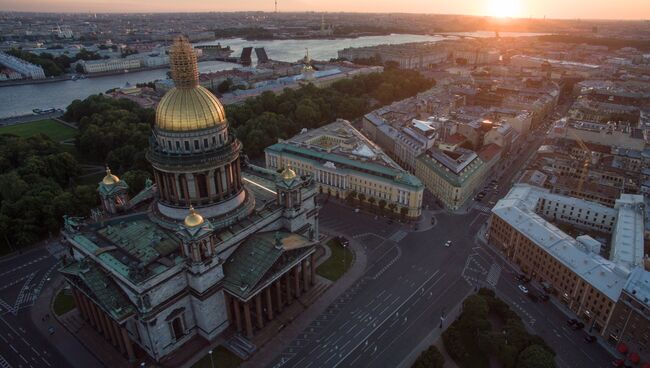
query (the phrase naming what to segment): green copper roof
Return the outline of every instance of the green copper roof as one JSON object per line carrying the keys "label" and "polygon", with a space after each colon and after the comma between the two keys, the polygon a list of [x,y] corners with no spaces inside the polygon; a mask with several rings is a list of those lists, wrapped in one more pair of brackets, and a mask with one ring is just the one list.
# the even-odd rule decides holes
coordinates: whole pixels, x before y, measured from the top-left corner
{"label": "green copper roof", "polygon": [[126,318],[135,312],[134,306],[122,291],[108,275],[92,262],[81,261],[72,263],[62,268],[60,272],[65,275],[67,279],[81,290],[115,320],[119,322]]}
{"label": "green copper roof", "polygon": [[137,283],[162,272],[184,260],[180,255],[180,239],[171,231],[165,229],[150,220],[147,215],[140,213],[93,224],[85,231],[72,235],[72,240],[88,251],[88,253],[95,254],[104,266]]}
{"label": "green copper roof", "polygon": [[[224,262],[224,285],[227,290],[240,298],[245,299],[252,295],[259,283],[263,280],[265,275],[270,276],[283,271],[283,267],[313,249],[313,242],[302,236],[287,232],[269,232],[254,235],[241,244],[235,252]],[[279,240],[280,246],[276,245]]]}
{"label": "green copper roof", "polygon": [[422,189],[424,184],[416,177],[408,172],[370,162],[355,160],[339,155],[330,153],[317,151],[284,143],[277,143],[266,148],[266,151],[274,152],[278,154],[288,154],[303,160],[308,160],[318,164],[322,164],[328,161],[332,162],[337,166],[337,170],[352,170],[356,174],[360,173],[368,175],[373,178],[378,178],[393,184],[401,184],[416,189]]}

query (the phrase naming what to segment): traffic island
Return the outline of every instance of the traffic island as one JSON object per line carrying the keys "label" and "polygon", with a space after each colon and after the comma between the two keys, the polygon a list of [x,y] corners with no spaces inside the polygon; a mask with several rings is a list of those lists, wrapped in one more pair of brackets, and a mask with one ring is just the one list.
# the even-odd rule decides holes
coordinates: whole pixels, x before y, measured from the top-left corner
{"label": "traffic island", "polygon": [[61,316],[74,309],[75,308],[75,304],[73,296],[65,288],[61,288],[53,300],[52,309],[56,316]]}
{"label": "traffic island", "polygon": [[317,274],[334,282],[340,278],[349,268],[354,262],[355,255],[350,249],[350,247],[343,241],[339,238],[331,238],[325,245],[330,248],[331,253],[330,257],[318,266],[316,270]]}

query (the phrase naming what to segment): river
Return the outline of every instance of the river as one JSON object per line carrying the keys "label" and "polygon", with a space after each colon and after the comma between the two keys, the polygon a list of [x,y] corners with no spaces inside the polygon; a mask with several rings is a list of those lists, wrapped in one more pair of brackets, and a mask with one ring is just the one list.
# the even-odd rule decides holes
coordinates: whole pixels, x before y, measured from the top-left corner
{"label": "river", "polygon": [[[95,77],[74,81],[69,80],[49,83],[31,84],[6,87],[0,87],[0,118],[31,113],[34,108],[66,108],[74,99],[82,99],[92,94],[102,93],[113,88],[123,87],[127,83],[134,84],[166,78],[167,68],[99,77]],[[401,34],[341,39],[286,40],[249,41],[239,38],[219,40],[200,44],[215,44],[220,43],[224,46],[230,46],[234,51],[232,56],[239,56],[243,47],[249,46],[265,48],[270,59],[293,62],[303,57],[308,47],[311,58],[319,60],[326,60],[337,57],[337,51],[347,47],[355,47],[428,41],[438,41],[444,38],[440,36],[410,35]],[[215,61],[199,62],[199,72],[209,72],[236,68],[237,64]],[[477,37],[492,37],[495,33],[489,32],[458,33],[458,34]],[[534,35],[530,34],[502,33],[502,36]]]}

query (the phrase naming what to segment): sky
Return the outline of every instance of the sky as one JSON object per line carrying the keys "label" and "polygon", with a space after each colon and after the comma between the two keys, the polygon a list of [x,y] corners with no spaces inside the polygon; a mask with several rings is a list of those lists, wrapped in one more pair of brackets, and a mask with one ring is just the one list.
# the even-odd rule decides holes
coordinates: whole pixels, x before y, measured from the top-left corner
{"label": "sky", "polygon": [[[650,19],[650,0],[472,0],[408,0],[404,1],[386,0],[326,0],[322,1],[304,0],[278,0],[279,11],[374,12],[398,12],[421,13],[481,15],[519,17],[585,19]],[[273,0],[113,0],[0,0],[0,11],[92,12],[194,12],[217,11],[273,11]]]}

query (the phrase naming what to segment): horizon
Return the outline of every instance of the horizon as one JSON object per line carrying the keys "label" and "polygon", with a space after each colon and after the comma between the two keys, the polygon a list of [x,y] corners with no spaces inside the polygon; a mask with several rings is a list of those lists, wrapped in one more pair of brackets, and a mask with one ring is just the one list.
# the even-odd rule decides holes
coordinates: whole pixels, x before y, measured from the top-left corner
{"label": "horizon", "polygon": [[[618,21],[650,21],[650,1],[640,0],[627,0],[623,6],[602,0],[593,1],[583,0],[572,1],[569,6],[560,0],[483,0],[450,4],[437,0],[430,1],[420,0],[413,1],[406,7],[397,5],[388,1],[373,2],[366,0],[358,1],[353,5],[346,4],[341,0],[334,0],[326,6],[311,8],[302,0],[278,1],[278,13],[318,13],[387,14],[411,14],[484,17],[519,20],[534,19],[561,20]],[[238,3],[213,5],[204,0],[189,0],[181,4],[167,0],[160,1],[155,6],[134,0],[125,0],[114,2],[99,0],[78,1],[74,0],[25,0],[18,4],[12,0],[0,0],[0,12],[17,13],[64,14],[139,14],[208,13],[231,13],[248,12],[274,14],[272,0],[251,0],[244,6]],[[376,9],[369,12],[365,9]],[[640,18],[640,14],[648,15]]]}

